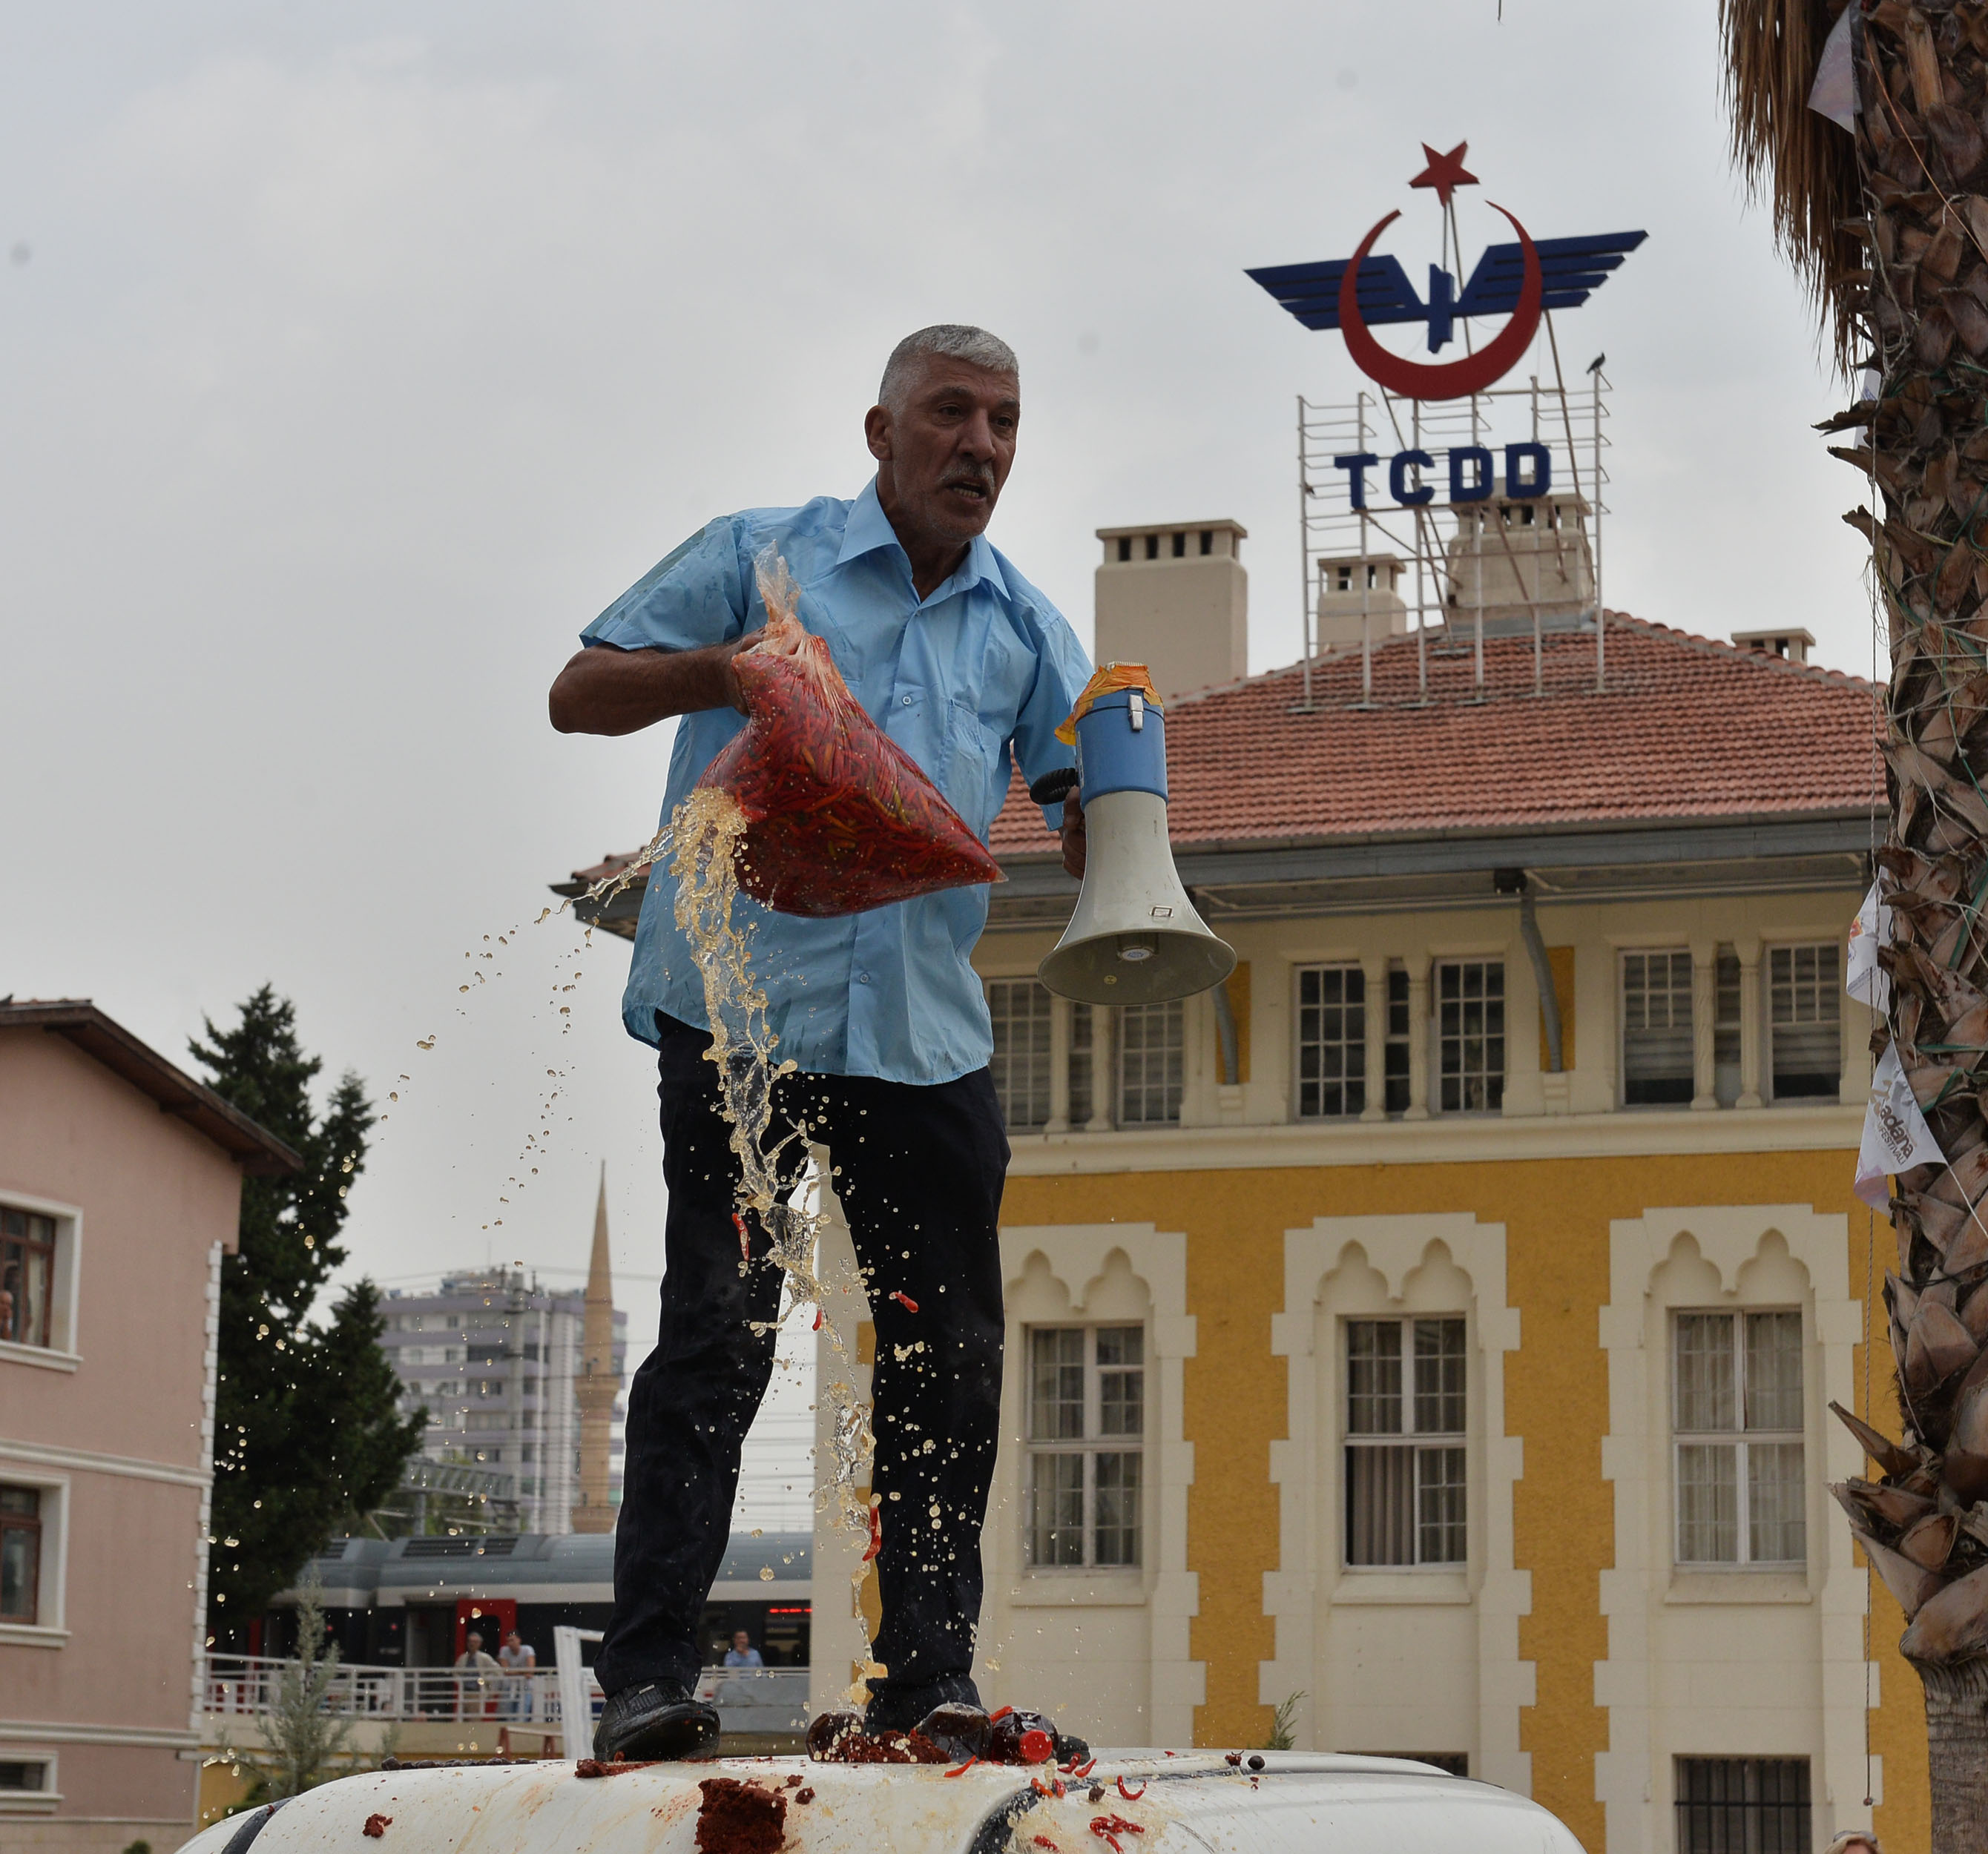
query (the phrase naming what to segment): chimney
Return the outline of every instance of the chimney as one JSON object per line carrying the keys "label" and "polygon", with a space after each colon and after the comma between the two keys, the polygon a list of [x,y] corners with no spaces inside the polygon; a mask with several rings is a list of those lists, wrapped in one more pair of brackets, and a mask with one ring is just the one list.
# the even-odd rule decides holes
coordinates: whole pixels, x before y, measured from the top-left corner
{"label": "chimney", "polygon": [[1239,544],[1247,532],[1239,523],[1226,519],[1096,530],[1104,553],[1095,576],[1094,657],[1100,665],[1114,660],[1144,663],[1162,697],[1239,680],[1247,674],[1247,574],[1239,561]]}
{"label": "chimney", "polygon": [[1812,634],[1802,628],[1785,628],[1773,630],[1733,633],[1733,643],[1742,650],[1777,656],[1795,663],[1806,664],[1816,641]]}
{"label": "chimney", "polygon": [[614,1530],[615,1515],[609,1496],[612,1418],[619,1383],[614,1359],[614,1309],[604,1163],[602,1167],[584,1306],[580,1368],[575,1378],[575,1399],[580,1413],[580,1499],[571,1513],[572,1529],[577,1533],[606,1533]]}

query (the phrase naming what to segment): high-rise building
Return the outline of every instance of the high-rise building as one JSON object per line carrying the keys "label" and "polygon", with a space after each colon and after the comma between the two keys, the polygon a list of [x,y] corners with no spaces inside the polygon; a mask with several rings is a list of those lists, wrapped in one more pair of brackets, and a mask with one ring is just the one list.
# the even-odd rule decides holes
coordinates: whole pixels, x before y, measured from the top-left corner
{"label": "high-rise building", "polygon": [[[446,1274],[431,1292],[389,1292],[381,1342],[405,1389],[407,1410],[426,1407],[429,1423],[420,1463],[468,1467],[502,1477],[518,1530],[562,1534],[576,1529],[573,1515],[583,1486],[610,1511],[620,1504],[624,1407],[619,1393],[625,1369],[627,1314],[611,1309],[611,1285],[604,1276],[605,1196],[597,1212],[596,1268],[587,1292],[547,1289],[525,1270],[502,1269]],[[610,1393],[585,1425],[575,1382],[586,1377],[590,1356]],[[584,1427],[599,1457],[590,1474],[583,1462]]]}

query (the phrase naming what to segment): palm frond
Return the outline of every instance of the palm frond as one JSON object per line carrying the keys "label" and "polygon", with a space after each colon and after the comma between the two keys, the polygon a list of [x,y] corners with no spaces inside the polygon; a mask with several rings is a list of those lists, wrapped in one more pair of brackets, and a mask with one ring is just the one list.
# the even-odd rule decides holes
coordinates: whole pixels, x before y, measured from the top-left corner
{"label": "palm frond", "polygon": [[1864,252],[1860,241],[1845,226],[1863,214],[1853,137],[1809,108],[1808,100],[1823,43],[1846,0],[1720,0],[1720,26],[1726,54],[1724,81],[1735,164],[1750,191],[1770,206],[1777,244],[1790,261],[1816,302],[1821,329],[1838,366],[1847,377],[1855,350],[1855,312],[1863,290]]}

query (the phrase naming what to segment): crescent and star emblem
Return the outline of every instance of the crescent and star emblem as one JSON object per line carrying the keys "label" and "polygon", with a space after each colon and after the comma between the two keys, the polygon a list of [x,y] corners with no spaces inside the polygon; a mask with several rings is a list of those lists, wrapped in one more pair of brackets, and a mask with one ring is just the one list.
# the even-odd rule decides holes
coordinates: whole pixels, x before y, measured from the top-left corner
{"label": "crescent and star emblem", "polygon": [[[1488,246],[1460,291],[1455,277],[1437,265],[1429,266],[1427,301],[1417,293],[1400,261],[1372,248],[1401,213],[1391,211],[1371,228],[1351,259],[1253,268],[1246,272],[1307,328],[1341,329],[1354,364],[1387,390],[1401,397],[1422,400],[1453,400],[1485,391],[1523,359],[1547,312],[1579,306],[1645,237],[1642,231],[1535,241],[1511,211],[1489,201],[1513,228],[1516,241]],[[1371,331],[1377,325],[1406,322],[1425,324],[1430,352],[1438,353],[1454,338],[1459,320],[1503,313],[1509,319],[1485,347],[1447,362],[1414,360],[1383,348]],[[1445,210],[1456,187],[1478,184],[1462,164],[1468,145],[1461,142],[1444,154],[1423,144],[1426,165],[1408,184],[1435,191]]]}

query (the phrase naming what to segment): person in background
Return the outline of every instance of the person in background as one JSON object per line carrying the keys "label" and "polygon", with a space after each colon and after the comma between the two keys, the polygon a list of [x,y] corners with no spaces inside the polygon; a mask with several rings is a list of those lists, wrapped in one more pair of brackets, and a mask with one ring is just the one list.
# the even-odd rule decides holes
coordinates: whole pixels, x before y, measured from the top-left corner
{"label": "person in background", "polygon": [[1882,1854],[1882,1849],[1874,1832],[1864,1829],[1850,1829],[1839,1834],[1828,1845],[1824,1854]]}
{"label": "person in background", "polygon": [[748,1632],[742,1628],[733,1633],[731,1648],[725,1653],[723,1665],[727,1667],[761,1667],[765,1664],[758,1650],[752,1646]]}
{"label": "person in background", "polygon": [[530,1717],[532,1691],[527,1677],[536,1670],[536,1650],[523,1643],[519,1633],[513,1629],[505,1636],[497,1657],[503,1677],[502,1713],[506,1717],[522,1719]]}
{"label": "person in background", "polygon": [[500,1674],[499,1663],[484,1651],[482,1635],[472,1631],[466,1636],[465,1651],[455,1660],[458,1717],[472,1718],[485,1716],[491,1679]]}

